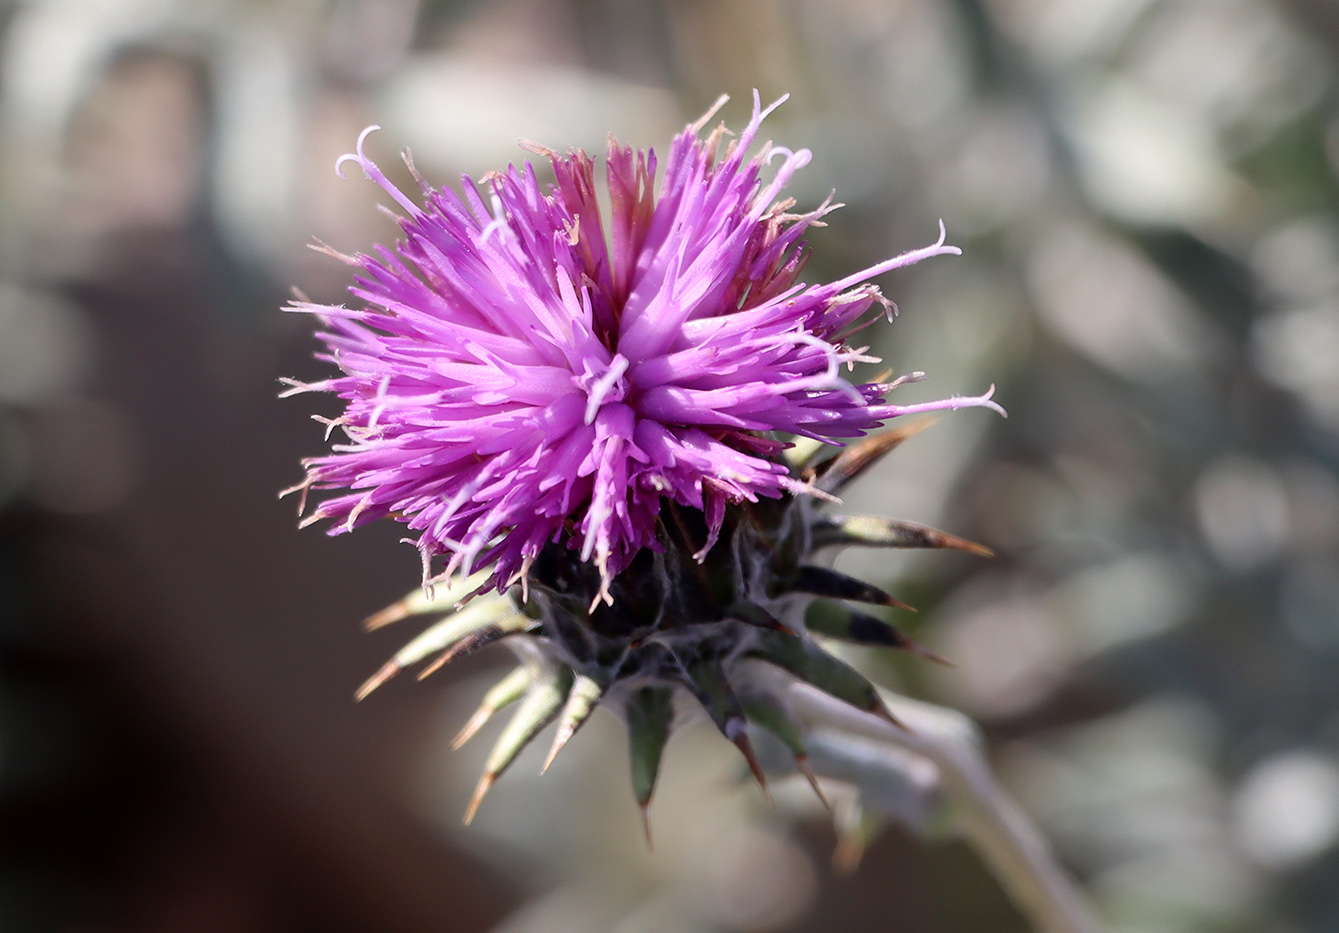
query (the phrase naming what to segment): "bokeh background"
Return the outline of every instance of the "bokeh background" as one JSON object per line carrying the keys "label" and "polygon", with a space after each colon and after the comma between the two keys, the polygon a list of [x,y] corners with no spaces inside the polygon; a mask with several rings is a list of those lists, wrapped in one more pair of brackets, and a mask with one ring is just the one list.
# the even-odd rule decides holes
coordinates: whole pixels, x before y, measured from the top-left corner
{"label": "bokeh background", "polygon": [[657,147],[727,91],[726,121],[742,125],[752,89],[793,96],[767,125],[778,143],[815,150],[793,193],[810,206],[834,188],[848,205],[813,235],[809,280],[837,276],[933,239],[939,216],[964,252],[882,280],[902,315],[873,338],[889,365],[931,373],[900,400],[998,388],[1008,421],[974,410],[944,417],[854,490],[856,506],[948,528],[996,548],[993,562],[958,554],[852,557],[845,564],[921,607],[904,625],[958,665],[947,670],[868,653],[859,662],[886,686],[965,710],[984,725],[998,773],[1054,843],[1112,930],[1145,933],[1339,930],[1339,96],[1339,4],[1318,0],[13,0],[0,7],[0,929],[20,931],[875,931],[1023,931],[1024,925],[972,851],[885,825],[853,874],[833,870],[834,831],[821,809],[782,783],[775,812],[744,782],[731,751],[708,726],[675,737],[655,809],[657,848],[647,853],[627,786],[621,726],[598,715],[544,778],[526,757],[502,780],[469,830],[458,819],[488,741],[453,754],[445,746],[503,659],[486,652],[421,685],[405,677],[358,706],[350,692],[401,643],[403,632],[360,633],[358,620],[415,586],[419,562],[392,525],[337,539],[296,529],[292,505],[274,494],[300,477],[298,458],[318,452],[329,399],[276,400],[277,376],[319,377],[308,320],[278,312],[291,286],[339,302],[345,269],[305,247],[313,236],[349,252],[395,235],[372,184],[331,171],[365,125],[382,124],[369,149],[388,168],[404,146],[438,184],[522,159],[516,139],[601,150],[605,133]]}

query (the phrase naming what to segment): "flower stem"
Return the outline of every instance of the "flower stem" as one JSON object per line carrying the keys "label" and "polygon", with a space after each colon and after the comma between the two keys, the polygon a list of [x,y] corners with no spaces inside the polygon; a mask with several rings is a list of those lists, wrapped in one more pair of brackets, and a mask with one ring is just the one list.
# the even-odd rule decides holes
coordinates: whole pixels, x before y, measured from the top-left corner
{"label": "flower stem", "polygon": [[959,828],[974,846],[1019,909],[1039,933],[1100,933],[1101,928],[1078,888],[1057,863],[1045,839],[1020,808],[998,784],[979,749],[974,725],[963,714],[882,692],[884,699],[907,729],[842,702],[806,684],[796,683],[789,689],[788,700],[792,713],[811,730],[842,732],[884,742],[925,758],[937,767],[942,788],[954,805]]}

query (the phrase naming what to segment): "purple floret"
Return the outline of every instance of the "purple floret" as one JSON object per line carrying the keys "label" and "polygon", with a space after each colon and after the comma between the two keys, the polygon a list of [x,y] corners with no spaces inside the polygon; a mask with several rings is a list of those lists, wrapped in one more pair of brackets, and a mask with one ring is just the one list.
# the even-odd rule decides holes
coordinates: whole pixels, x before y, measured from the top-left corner
{"label": "purple floret", "polygon": [[[397,247],[344,259],[359,268],[351,291],[364,305],[354,309],[298,301],[290,308],[319,316],[328,359],[344,375],[291,390],[330,390],[348,403],[337,424],[349,440],[306,462],[307,478],[294,489],[347,490],[320,503],[306,522],[332,519],[331,534],[392,514],[416,532],[428,582],[434,556],[448,556],[442,576],[490,567],[493,587],[514,582],[549,542],[565,542],[598,567],[607,584],[643,547],[657,549],[656,521],[664,498],[704,512],[713,543],[728,504],[808,491],[776,457],[782,446],[768,431],[828,440],[858,436],[900,413],[993,404],[988,395],[902,407],[883,403],[888,384],[853,385],[841,376],[842,364],[871,359],[845,342],[888,305],[867,279],[935,255],[959,253],[941,239],[825,286],[796,282],[807,252],[799,236],[838,204],[796,216],[779,193],[811,154],[767,145],[746,161],[765,115],[755,91],[754,113],[746,129],[720,153],[724,129],[698,136],[710,114],[674,139],[658,196],[653,189],[657,157],[610,141],[606,162],[611,222],[607,237],[597,203],[594,160],[579,150],[565,155],[533,147],[552,162],[556,183],[542,189],[530,164],[486,176],[481,187],[465,176],[461,195],[422,182],[422,207],[394,186],[361,149],[349,156],[406,211]],[[783,160],[770,182],[760,176],[777,155]]]}

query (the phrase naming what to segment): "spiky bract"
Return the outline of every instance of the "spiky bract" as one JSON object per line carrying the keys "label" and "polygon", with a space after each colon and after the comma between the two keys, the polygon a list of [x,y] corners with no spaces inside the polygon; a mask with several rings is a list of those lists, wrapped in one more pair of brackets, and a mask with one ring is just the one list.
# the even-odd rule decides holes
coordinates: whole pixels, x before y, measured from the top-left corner
{"label": "spiky bract", "polygon": [[[780,685],[797,678],[859,708],[891,719],[872,685],[857,671],[824,649],[814,635],[860,644],[904,649],[938,660],[883,620],[852,609],[846,601],[901,607],[891,594],[824,567],[833,549],[845,546],[951,548],[989,555],[982,546],[920,525],[875,517],[834,515],[817,508],[812,496],[787,496],[726,508],[718,544],[700,561],[694,558],[710,531],[701,512],[669,505],[657,520],[658,550],[645,550],[607,587],[614,603],[591,599],[603,585],[598,571],[565,546],[549,545],[531,568],[528,588],[476,597],[457,609],[457,600],[482,581],[476,577],[430,601],[419,591],[368,619],[370,629],[416,613],[447,610],[447,614],[413,641],[358,691],[361,698],[405,667],[435,657],[425,672],[482,644],[503,639],[517,647],[522,663],[490,690],[455,742],[463,745],[493,714],[514,703],[518,709],[498,740],[466,815],[471,819],[484,793],[534,736],[556,718],[559,722],[545,767],[601,703],[619,713],[628,726],[634,792],[644,812],[653,794],[663,747],[676,720],[699,708],[742,753],[761,784],[764,779],[749,739],[749,723],[772,733],[793,753],[797,768],[819,789],[807,762],[802,733],[788,714]],[[818,465],[790,463],[790,476],[811,488],[835,492],[921,426],[915,425],[877,435]]]}

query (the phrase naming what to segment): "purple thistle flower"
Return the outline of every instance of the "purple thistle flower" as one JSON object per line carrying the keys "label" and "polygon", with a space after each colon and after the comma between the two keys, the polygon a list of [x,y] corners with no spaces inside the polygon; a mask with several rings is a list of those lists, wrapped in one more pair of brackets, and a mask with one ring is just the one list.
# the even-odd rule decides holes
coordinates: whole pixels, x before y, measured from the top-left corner
{"label": "purple thistle flower", "polygon": [[[674,138],[657,195],[655,154],[610,142],[606,159],[610,222],[607,234],[597,201],[596,164],[587,154],[528,147],[550,160],[557,181],[545,190],[530,163],[463,183],[461,195],[422,181],[422,206],[398,189],[362,151],[370,126],[336,167],[353,160],[404,209],[396,248],[341,259],[354,266],[358,309],[296,301],[290,309],[314,313],[323,323],[324,354],[343,374],[316,384],[293,383],[290,391],[327,390],[347,401],[338,425],[349,440],[306,462],[307,476],[294,490],[344,490],[319,504],[304,524],[330,518],[334,534],[392,515],[416,532],[426,582],[491,567],[487,584],[500,589],[520,579],[549,543],[564,543],[598,568],[605,603],[611,582],[644,547],[660,552],[656,525],[665,499],[704,514],[707,536],[699,562],[716,542],[729,504],[813,493],[781,460],[778,433],[831,442],[860,435],[901,414],[974,405],[1000,410],[986,395],[902,406],[884,402],[885,392],[920,375],[855,386],[842,376],[842,365],[875,360],[847,342],[890,306],[869,279],[936,255],[960,253],[940,239],[829,284],[807,285],[797,281],[807,254],[801,235],[839,205],[827,201],[809,213],[794,215],[780,193],[811,154],[765,144],[748,159],[763,120],[784,98],[764,110],[755,91],[752,120],[721,152],[724,126],[699,136],[715,109]],[[429,569],[436,555],[447,555],[442,574]],[[769,181],[763,169],[782,158]]]}

